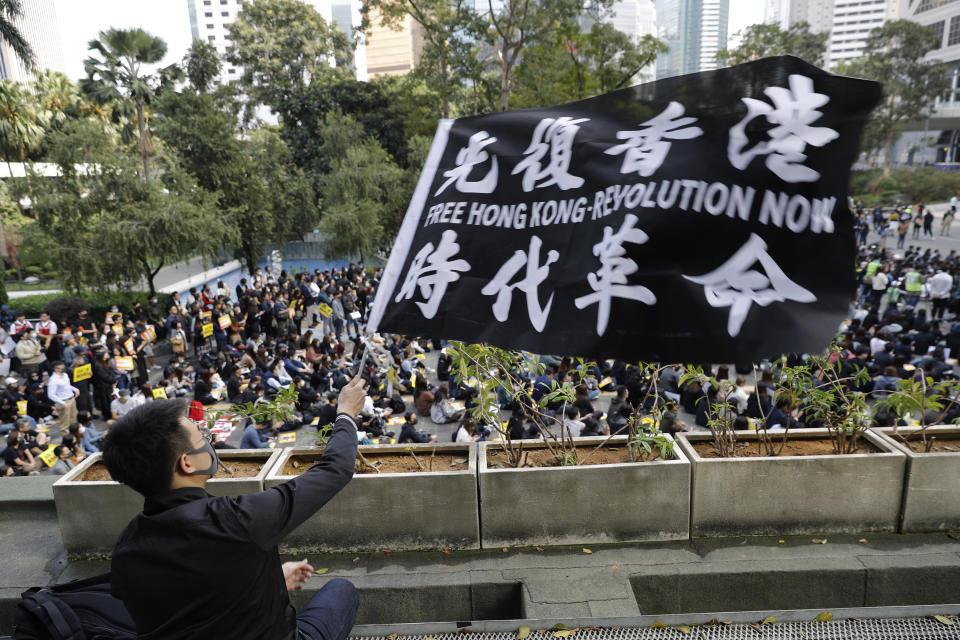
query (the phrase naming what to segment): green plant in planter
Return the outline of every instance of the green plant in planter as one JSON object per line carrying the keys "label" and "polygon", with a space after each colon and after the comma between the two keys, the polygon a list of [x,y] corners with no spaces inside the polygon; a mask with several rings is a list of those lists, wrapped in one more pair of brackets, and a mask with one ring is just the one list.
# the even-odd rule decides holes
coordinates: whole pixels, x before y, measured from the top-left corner
{"label": "green plant in planter", "polygon": [[797,397],[804,409],[804,417],[809,424],[818,423],[829,430],[833,445],[833,454],[851,454],[856,452],[862,435],[871,424],[871,416],[866,394],[855,389],[865,385],[870,379],[869,372],[864,368],[856,368],[853,375],[844,375],[842,371],[842,358],[831,359],[831,354],[838,351],[834,346],[830,354],[809,356],[806,368],[813,374],[808,384],[794,386]]}
{"label": "green plant in planter", "polygon": [[736,407],[730,402],[720,399],[721,386],[716,379],[704,373],[702,367],[687,365],[680,379],[680,384],[685,385],[695,382],[704,390],[711,387],[718,389],[718,401],[711,401],[707,393],[697,402],[708,402],[707,410],[708,416],[707,425],[710,430],[714,449],[719,457],[733,457],[737,455],[738,447],[735,428],[735,421],[737,417]]}
{"label": "green plant in planter", "polygon": [[664,460],[668,459],[672,456],[674,443],[670,440],[658,429],[654,427],[647,429],[641,427],[635,434],[629,437],[627,445],[631,456],[631,460],[645,462],[653,458],[653,450],[656,449],[659,457]]}
{"label": "green plant in planter", "polygon": [[927,430],[929,426],[942,423],[947,413],[957,402],[960,397],[960,381],[946,381],[936,382],[930,377],[921,377],[920,380],[911,379],[898,381],[895,389],[876,402],[876,409],[888,411],[899,419],[906,419],[916,413],[919,431],[913,434],[904,435],[894,426],[894,435],[913,450],[910,440],[916,437],[920,438],[923,452],[929,453],[934,447],[936,438],[929,436]]}

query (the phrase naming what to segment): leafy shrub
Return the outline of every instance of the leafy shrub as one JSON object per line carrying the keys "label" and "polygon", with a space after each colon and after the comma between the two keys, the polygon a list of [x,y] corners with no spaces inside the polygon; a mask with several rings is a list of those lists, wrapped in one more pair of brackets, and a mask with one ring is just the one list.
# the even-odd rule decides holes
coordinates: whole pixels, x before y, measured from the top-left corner
{"label": "leafy shrub", "polygon": [[41,312],[47,312],[58,323],[85,307],[89,310],[90,314],[98,323],[102,321],[112,305],[116,303],[123,312],[129,310],[132,306],[133,302],[138,301],[145,306],[149,299],[149,293],[140,291],[89,291],[77,296],[67,296],[61,293],[47,294],[28,296],[12,300],[10,306],[17,311],[22,311],[29,317],[33,318],[38,317]]}

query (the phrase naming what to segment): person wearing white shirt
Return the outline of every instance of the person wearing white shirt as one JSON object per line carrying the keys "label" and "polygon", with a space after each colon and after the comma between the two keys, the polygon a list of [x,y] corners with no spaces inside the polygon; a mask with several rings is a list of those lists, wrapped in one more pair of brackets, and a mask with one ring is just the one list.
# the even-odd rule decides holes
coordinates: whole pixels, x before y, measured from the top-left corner
{"label": "person wearing white shirt", "polygon": [[875,335],[870,341],[870,345],[871,355],[875,355],[884,351],[885,346],[887,341]]}
{"label": "person wearing white shirt", "polygon": [[65,364],[57,361],[54,365],[54,372],[50,377],[47,384],[47,396],[57,407],[59,414],[59,428],[62,435],[68,434],[70,425],[76,422],[77,416],[76,399],[79,394],[79,390],[71,384],[70,380],[65,371]]}
{"label": "person wearing white shirt", "polygon": [[888,286],[890,281],[888,276],[882,268],[874,275],[872,282],[872,302],[875,309],[879,311],[880,304],[882,297]]}
{"label": "person wearing white shirt", "polygon": [[935,275],[928,280],[927,282],[932,302],[932,319],[941,319],[946,309],[953,286],[953,279],[950,274],[939,268]]}

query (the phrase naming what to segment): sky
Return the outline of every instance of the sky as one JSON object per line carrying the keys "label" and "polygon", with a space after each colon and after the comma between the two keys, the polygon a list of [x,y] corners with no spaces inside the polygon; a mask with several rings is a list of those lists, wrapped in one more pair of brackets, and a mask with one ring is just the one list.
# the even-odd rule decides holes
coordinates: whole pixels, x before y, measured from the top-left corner
{"label": "sky", "polygon": [[[84,76],[83,61],[88,55],[87,43],[101,31],[112,27],[121,28],[140,27],[151,33],[164,39],[169,47],[162,65],[181,61],[191,41],[189,18],[186,0],[54,0],[60,31],[67,75],[77,80]],[[763,0],[730,0],[729,26],[728,32],[731,37],[739,30],[763,20]]]}

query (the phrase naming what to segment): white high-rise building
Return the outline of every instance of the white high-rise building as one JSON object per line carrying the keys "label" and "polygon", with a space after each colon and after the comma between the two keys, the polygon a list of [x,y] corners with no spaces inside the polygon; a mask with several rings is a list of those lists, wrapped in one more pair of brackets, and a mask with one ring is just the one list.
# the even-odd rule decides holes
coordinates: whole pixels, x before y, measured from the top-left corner
{"label": "white high-rise building", "polygon": [[764,24],[775,24],[785,31],[789,26],[791,0],[766,0],[764,6]]}
{"label": "white high-rise building", "polygon": [[827,67],[833,69],[838,63],[860,57],[863,53],[866,40],[872,30],[881,26],[887,21],[897,19],[899,10],[899,0],[834,0],[832,21],[827,53]]}
{"label": "white high-rise building", "polygon": [[[653,0],[620,0],[611,6],[610,13],[606,20],[617,30],[631,37],[636,43],[646,35],[657,35],[655,6]],[[639,71],[633,80],[633,84],[640,84],[654,81],[656,77],[656,64],[652,63]]]}
{"label": "white high-rise building", "polygon": [[[56,13],[53,0],[22,0],[23,15],[12,22],[34,51],[38,70],[48,69],[65,73],[65,68]],[[29,82],[33,77],[6,42],[1,42],[0,47],[0,77],[20,82]]]}
{"label": "white high-rise building", "polygon": [[717,60],[716,56],[719,50],[726,48],[729,4],[728,0],[703,0],[701,17],[700,34],[699,71],[713,70],[717,68]]}
{"label": "white high-rise building", "polygon": [[[224,55],[232,44],[227,26],[235,20],[243,5],[243,0],[187,0],[193,39],[205,41],[214,46],[219,54]],[[335,24],[346,33],[352,35],[352,29],[360,23],[360,0],[335,1],[331,0],[300,0],[307,4],[313,6],[324,19]],[[363,80],[367,79],[365,51],[362,41],[356,49],[354,57],[354,66],[357,78]],[[238,79],[242,75],[242,70],[226,63],[222,68],[219,82],[227,82]]]}
{"label": "white high-rise building", "polygon": [[[807,21],[813,33],[828,33],[827,50],[825,61],[827,68],[832,69],[839,63],[860,57],[864,52],[866,39],[871,31],[887,22],[898,18],[900,0],[789,0],[789,25]],[[777,1],[768,0],[768,4]]]}
{"label": "white high-rise building", "polygon": [[657,79],[717,68],[716,53],[727,45],[728,29],[729,0],[656,0],[656,14],[659,36],[670,48],[668,52],[659,56],[657,63]]}

